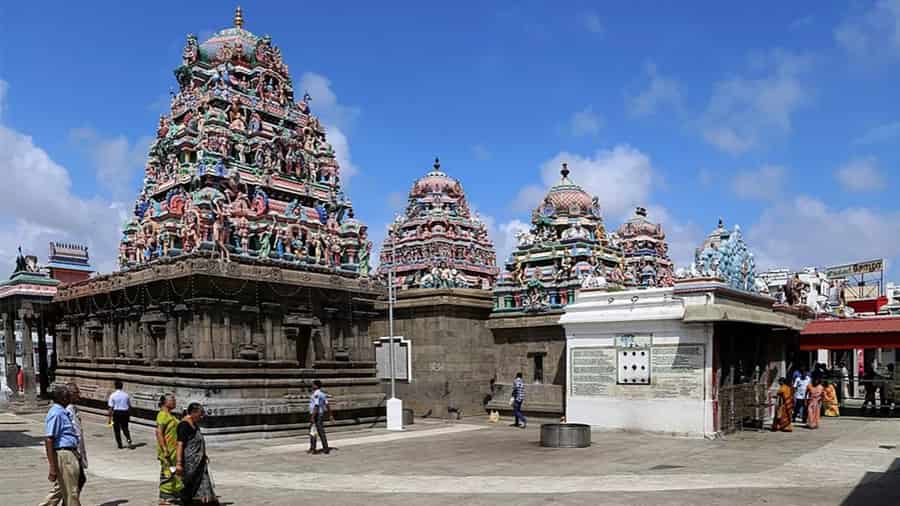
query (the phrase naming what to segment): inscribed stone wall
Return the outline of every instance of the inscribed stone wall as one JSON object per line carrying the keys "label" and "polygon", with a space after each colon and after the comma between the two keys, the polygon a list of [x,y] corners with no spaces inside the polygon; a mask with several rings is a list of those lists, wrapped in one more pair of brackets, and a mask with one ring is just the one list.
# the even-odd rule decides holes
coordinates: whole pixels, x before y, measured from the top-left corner
{"label": "inscribed stone wall", "polygon": [[617,348],[608,346],[586,347],[577,347],[570,350],[571,370],[570,395],[588,397],[606,397],[630,399],[704,399],[705,350],[702,344],[678,344],[676,345],[655,345],[650,348],[652,369],[650,385],[617,385]]}

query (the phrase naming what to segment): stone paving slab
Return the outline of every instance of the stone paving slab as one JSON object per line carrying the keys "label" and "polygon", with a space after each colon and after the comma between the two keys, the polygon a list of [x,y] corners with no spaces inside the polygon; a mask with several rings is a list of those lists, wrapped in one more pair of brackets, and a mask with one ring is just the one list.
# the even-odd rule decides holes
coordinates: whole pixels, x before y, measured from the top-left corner
{"label": "stone paving slab", "polygon": [[[523,430],[467,419],[459,423],[418,421],[408,432],[393,433],[377,427],[333,434],[332,444],[339,449],[328,456],[310,456],[303,453],[306,442],[295,438],[235,442],[210,449],[211,469],[222,499],[231,504],[300,504],[308,501],[332,504],[406,504],[425,499],[430,504],[646,504],[900,504],[900,452],[894,445],[900,442],[900,420],[828,419],[818,432],[797,428],[793,434],[744,432],[722,440],[709,441],[623,433],[594,432],[592,448],[572,450],[540,448],[538,426]],[[133,450],[116,450],[111,431],[98,416],[85,419],[91,468],[84,504],[114,505],[155,504],[157,469],[152,430],[135,426],[133,438],[140,446]],[[47,490],[46,463],[40,445],[41,415],[0,415],[0,497],[16,497],[16,503],[0,500],[2,504],[38,504]]]}

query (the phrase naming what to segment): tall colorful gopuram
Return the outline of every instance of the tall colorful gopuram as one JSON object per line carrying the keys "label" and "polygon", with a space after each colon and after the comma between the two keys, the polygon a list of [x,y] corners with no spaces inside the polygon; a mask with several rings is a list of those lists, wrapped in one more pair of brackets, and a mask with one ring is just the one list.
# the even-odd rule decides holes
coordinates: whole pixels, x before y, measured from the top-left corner
{"label": "tall colorful gopuram", "polygon": [[124,228],[119,258],[122,267],[129,268],[160,259],[198,252],[213,252],[222,259],[272,262],[285,267],[348,272],[368,276],[370,248],[366,227],[354,218],[351,202],[341,191],[340,168],[319,119],[311,113],[308,94],[299,99],[280,50],[268,36],[260,37],[244,29],[242,12],[237,11],[233,27],[220,31],[199,45],[194,35],[188,35],[180,66],[174,71],[180,88],[172,97],[170,114],[161,117],[147,160],[143,188],[134,207],[134,217]]}
{"label": "tall colorful gopuram", "polygon": [[652,287],[668,287],[673,285],[674,281],[673,264],[668,255],[668,244],[662,226],[649,220],[646,208],[642,207],[637,207],[632,217],[622,224],[616,232],[619,244],[623,248],[625,267],[624,272],[626,284],[631,286]]}
{"label": "tall colorful gopuram", "polygon": [[415,182],[410,190],[406,209],[391,225],[380,254],[379,278],[386,282],[389,269],[394,268],[394,283],[397,288],[472,288],[488,290],[492,288],[499,271],[496,265],[496,254],[485,224],[471,211],[461,184],[442,171],[439,160],[435,159],[433,169]]}
{"label": "tall colorful gopuram", "polygon": [[563,163],[560,181],[549,189],[541,204],[533,211],[530,231],[519,233],[517,248],[506,261],[506,271],[502,274],[495,290],[495,311],[538,311],[560,308],[574,301],[579,287],[622,287],[625,282],[622,251],[607,234],[598,200],[569,179],[569,168]]}
{"label": "tall colorful gopuram", "polygon": [[53,327],[59,360],[56,381],[78,381],[85,403],[102,409],[115,380],[124,380],[133,398],[133,415],[152,419],[160,392],[174,392],[180,402],[201,401],[207,409],[210,434],[249,431],[294,430],[309,419],[306,404],[314,378],[326,382],[337,416],[353,423],[374,419],[385,410],[369,328],[382,287],[368,276],[370,243],[364,226],[354,218],[351,203],[341,190],[340,170],[324,128],[310,111],[308,95],[298,96],[281,53],[268,36],[260,37],[244,29],[243,13],[238,8],[232,25],[201,43],[189,35],[181,64],[174,73],[180,89],[172,96],[171,113],[161,118],[146,164],[144,184],[119,246],[121,271],[63,285],[53,301],[57,313]]}

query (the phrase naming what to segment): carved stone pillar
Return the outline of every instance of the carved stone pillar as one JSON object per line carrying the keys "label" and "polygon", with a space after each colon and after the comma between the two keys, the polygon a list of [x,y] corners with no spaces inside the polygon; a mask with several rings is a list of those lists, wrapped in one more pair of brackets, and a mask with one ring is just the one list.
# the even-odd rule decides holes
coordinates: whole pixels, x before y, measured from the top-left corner
{"label": "carved stone pillar", "polygon": [[95,315],[91,315],[85,323],[84,328],[86,332],[85,341],[85,349],[86,353],[83,355],[87,358],[94,359],[102,355],[103,333],[104,327],[100,320]]}
{"label": "carved stone pillar", "polygon": [[176,354],[174,358],[179,358],[192,356],[192,342],[188,330],[189,308],[184,304],[177,304],[173,310],[176,317]]}
{"label": "carved stone pillar", "polygon": [[214,354],[212,321],[211,314],[212,309],[217,302],[215,299],[201,298],[189,299],[193,310],[193,329],[194,333],[193,338],[193,358],[198,359],[211,359],[216,358]]}
{"label": "carved stone pillar", "polygon": [[242,359],[249,360],[259,360],[263,354],[261,350],[265,348],[253,342],[253,333],[258,321],[260,311],[258,306],[243,305],[240,309],[241,315],[241,331],[238,356]]}
{"label": "carved stone pillar", "polygon": [[49,374],[50,372],[47,357],[46,327],[43,314],[37,319],[38,345],[38,363],[37,365],[39,373],[38,378],[39,382],[38,386],[39,393],[41,397],[46,397],[49,387]]}
{"label": "carved stone pillar", "polygon": [[1,314],[4,333],[5,345],[6,381],[10,389],[16,390],[16,357],[15,352],[16,348],[15,325],[15,316],[13,312]]}
{"label": "carved stone pillar", "polygon": [[212,323],[214,355],[216,359],[234,359],[238,354],[237,339],[239,339],[239,335],[233,331],[232,326],[231,316],[238,303],[236,300],[220,300],[213,313],[214,319]]}
{"label": "carved stone pillar", "polygon": [[34,353],[34,345],[32,335],[32,325],[33,311],[29,308],[27,309],[19,309],[19,315],[23,322],[22,350],[23,352],[23,367],[25,378],[25,393],[26,399],[33,400],[36,395]]}
{"label": "carved stone pillar", "polygon": [[282,317],[282,309],[280,304],[272,303],[262,303],[261,308],[263,315],[263,322],[266,339],[266,345],[265,354],[266,360],[279,360],[287,358],[285,354],[286,340],[283,332],[281,323]]}
{"label": "carved stone pillar", "polygon": [[151,305],[141,318],[140,322],[143,329],[143,357],[145,360],[152,361],[165,356],[165,337],[167,317],[160,308]]}

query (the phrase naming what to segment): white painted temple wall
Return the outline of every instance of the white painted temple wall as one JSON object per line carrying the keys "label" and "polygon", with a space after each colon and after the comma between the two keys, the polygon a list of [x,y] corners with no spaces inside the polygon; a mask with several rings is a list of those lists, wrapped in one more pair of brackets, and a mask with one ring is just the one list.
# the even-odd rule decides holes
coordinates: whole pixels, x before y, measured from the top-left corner
{"label": "white painted temple wall", "polygon": [[[561,321],[567,336],[567,393],[566,422],[590,424],[594,429],[645,431],[697,437],[714,434],[712,391],[712,324],[683,324],[684,301],[674,298],[672,288],[607,293],[583,291],[578,303],[569,306]],[[648,384],[624,384],[618,374],[631,350],[649,351],[650,375]]]}

